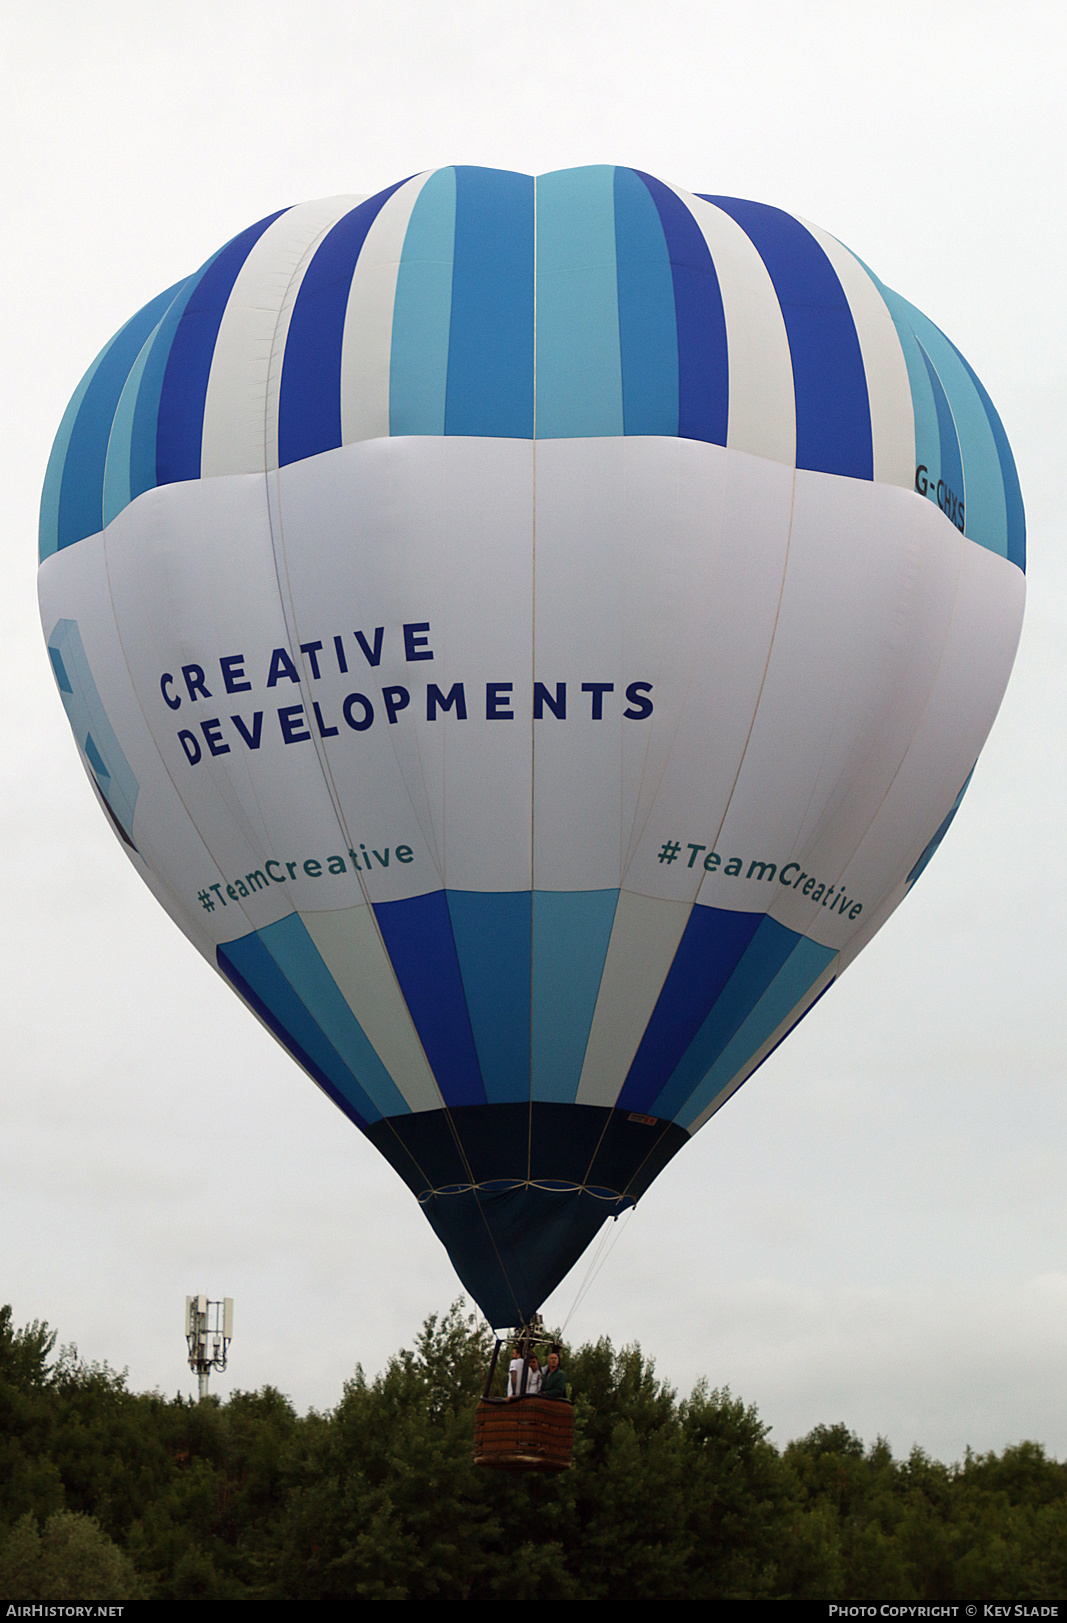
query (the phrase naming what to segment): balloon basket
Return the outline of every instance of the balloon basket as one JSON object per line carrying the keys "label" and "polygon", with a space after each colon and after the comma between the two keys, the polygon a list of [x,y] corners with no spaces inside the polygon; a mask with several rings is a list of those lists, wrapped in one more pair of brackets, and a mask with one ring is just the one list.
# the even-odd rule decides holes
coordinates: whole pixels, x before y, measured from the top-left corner
{"label": "balloon basket", "polygon": [[573,1463],[574,1410],[570,1402],[533,1396],[510,1400],[489,1398],[479,1401],[475,1419],[474,1460],[476,1465],[502,1470],[555,1472],[569,1469]]}

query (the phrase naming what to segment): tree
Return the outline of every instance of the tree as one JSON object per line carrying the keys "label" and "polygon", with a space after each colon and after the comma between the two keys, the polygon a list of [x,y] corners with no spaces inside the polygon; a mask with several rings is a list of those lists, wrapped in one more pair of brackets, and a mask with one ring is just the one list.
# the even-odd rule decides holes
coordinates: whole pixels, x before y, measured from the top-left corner
{"label": "tree", "polygon": [[22,1391],[38,1389],[46,1385],[52,1372],[48,1360],[57,1339],[57,1333],[50,1330],[47,1324],[35,1320],[26,1328],[15,1330],[12,1325],[12,1310],[9,1304],[0,1307],[0,1383],[8,1383]]}
{"label": "tree", "polygon": [[91,1517],[63,1510],[49,1517],[41,1534],[35,1518],[28,1514],[19,1519],[0,1548],[0,1592],[11,1600],[52,1602],[75,1601],[122,1601],[144,1597],[144,1589],[131,1562]]}

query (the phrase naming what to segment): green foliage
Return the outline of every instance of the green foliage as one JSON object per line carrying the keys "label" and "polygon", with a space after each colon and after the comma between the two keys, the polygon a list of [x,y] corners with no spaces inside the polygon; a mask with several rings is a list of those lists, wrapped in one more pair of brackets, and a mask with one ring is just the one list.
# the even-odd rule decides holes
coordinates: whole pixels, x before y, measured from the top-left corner
{"label": "green foliage", "polygon": [[21,1391],[33,1390],[46,1384],[51,1373],[47,1360],[55,1344],[56,1332],[50,1331],[47,1325],[35,1321],[24,1329],[15,1330],[12,1325],[12,1310],[10,1305],[0,1306],[0,1382],[10,1385]]}
{"label": "green foliage", "polygon": [[63,1602],[114,1602],[142,1598],[145,1593],[131,1561],[122,1553],[92,1517],[61,1510],[49,1517],[41,1534],[33,1515],[22,1516],[0,1546],[0,1594],[18,1601]]}
{"label": "green foliage", "polygon": [[490,1332],[458,1304],[423,1328],[372,1380],[358,1367],[332,1412],[300,1416],[274,1387],[201,1402],[129,1392],[125,1374],[83,1362],[42,1323],[15,1330],[10,1308],[0,1309],[0,1591],[20,1599],[579,1600],[835,1599],[848,1602],[1049,1601],[1067,1584],[1067,1469],[1031,1442],[946,1467],[918,1450],[897,1461],[884,1438],[868,1447],[844,1425],[821,1425],[779,1452],[754,1408],[703,1382],[681,1399],[637,1346],[617,1350],[606,1340],[562,1352],[575,1401],[575,1466],[559,1476],[515,1475],[476,1468],[471,1457],[474,1416],[492,1349]]}

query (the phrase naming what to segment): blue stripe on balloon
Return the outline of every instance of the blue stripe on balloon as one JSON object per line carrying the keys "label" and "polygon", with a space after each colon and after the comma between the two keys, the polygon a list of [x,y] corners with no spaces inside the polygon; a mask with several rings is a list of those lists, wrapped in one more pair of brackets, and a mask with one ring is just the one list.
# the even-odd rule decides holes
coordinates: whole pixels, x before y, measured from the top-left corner
{"label": "blue stripe on balloon", "polygon": [[147,363],[159,328],[158,323],[145,342],[129,374],[116,408],[108,444],[104,473],[102,500],[104,525],[108,525],[131,502],[131,450],[137,402]]}
{"label": "blue stripe on balloon", "polygon": [[962,528],[952,516],[952,494],[959,503],[965,499],[965,478],[959,442],[951,408],[937,372],[921,343],[919,347],[927,371],[937,417],[940,452],[940,476],[935,487],[932,482],[927,493],[958,528]]}
{"label": "blue stripe on balloon", "polygon": [[624,434],[614,213],[614,169],[610,166],[592,166],[549,173],[536,179],[537,260],[536,317],[536,434],[538,438],[575,438]]}
{"label": "blue stripe on balloon", "polygon": [[381,1116],[296,992],[258,931],[217,947],[216,958],[221,970],[279,1040],[346,1114],[363,1128]]}
{"label": "blue stripe on balloon", "polygon": [[941,477],[941,440],[938,411],[927,358],[910,326],[895,320],[895,327],[907,367],[914,415],[916,455],[916,479],[915,490],[919,491],[919,466],[924,467],[926,480],[935,484]]}
{"label": "blue stripe on balloon", "polygon": [[287,336],[279,393],[278,445],[279,463],[283,466],[341,445],[340,382],[344,323],[353,273],[366,236],[385,202],[405,182],[399,182],[350,210],[326,235],[308,266],[294,305]]}
{"label": "blue stripe on balloon", "polygon": [[712,1065],[690,1098],[677,1107],[675,1119],[687,1129],[734,1079],[737,1074],[804,998],[815,982],[837,955],[837,949],[822,946],[804,937],[798,937],[776,976],[770,982],[758,1001],[716,1056]]}
{"label": "blue stripe on balloon", "polygon": [[430,1066],[447,1107],[486,1103],[486,1099],[445,892],[438,891],[422,896],[374,905],[374,911],[390,961]]}
{"label": "blue stripe on balloon", "polygon": [[215,345],[225,309],[237,277],[254,244],[285,210],[279,210],[249,227],[230,241],[216,256],[201,276],[187,301],[170,348],[159,403],[156,445],[156,478],[158,485],[200,478],[204,407]]}
{"label": "blue stripe on balloon", "polygon": [[159,409],[170,351],[184,311],[200,280],[214,262],[214,257],[181,284],[148,345],[136,398],[130,434],[129,465],[130,500],[157,485],[157,446]]}
{"label": "blue stripe on balloon", "polygon": [[969,372],[954,346],[924,314],[895,294],[890,309],[900,306],[932,362],[948,400],[962,459],[966,507],[964,534],[1000,556],[1008,557],[1007,506],[999,454],[991,423]]}
{"label": "blue stripe on balloon", "polygon": [[58,551],[59,501],[64,468],[71,435],[86,392],[106,349],[94,361],[80,382],[65,411],[51,449],[42,492],[39,517],[39,562]]}
{"label": "blue stripe on balloon", "polygon": [[531,1029],[532,1097],[539,1101],[572,1103],[576,1098],[619,895],[617,889],[571,893],[534,891],[533,902],[531,989]]}
{"label": "blue stripe on balloon", "polygon": [[456,168],[456,225],[445,429],[447,435],[531,438],[533,433],[534,345],[534,182],[531,176],[494,169],[461,166]]}
{"label": "blue stripe on balloon", "polygon": [[772,1045],[744,1079],[746,1085],[752,1078],[814,1009],[835,983],[837,976],[831,976],[815,995],[783,1030]]}
{"label": "blue stripe on balloon", "polygon": [[393,1081],[332,976],[299,915],[294,913],[256,932],[315,1023],[358,1084],[376,1112],[391,1117],[409,1113],[410,1108]]}
{"label": "blue stripe on balloon", "polygon": [[453,258],[456,224],[456,174],[452,168],[437,170],[424,184],[413,207],[405,235],[395,288],[390,359],[389,394],[389,419],[391,435],[442,435],[445,431],[445,407],[449,360],[449,336],[452,304]]}
{"label": "blue stripe on balloon", "polygon": [[491,1103],[526,1102],[530,1097],[530,1041],[531,895],[530,891],[496,893],[449,890],[446,894],[472,1032],[487,1100]]}
{"label": "blue stripe on balloon", "polygon": [[778,208],[735,198],[711,196],[707,199],[731,215],[753,242],[771,277],[786,326],[794,379],[797,439],[796,467],[873,480],[873,447],[869,402],[860,346],[848,302],[826,254],[802,224]]}
{"label": "blue stripe on balloon", "polygon": [[645,184],[632,169],[617,167],[614,172],[614,200],[618,311],[624,433],[628,435],[655,435],[677,437],[679,421],[679,345],[671,264],[660,216]]}
{"label": "blue stripe on balloon", "polygon": [[697,905],[692,910],[659,997],[617,1101],[617,1108],[646,1112],[658,1100],[741,961],[765,915],[756,913],[738,912]]}
{"label": "blue stripe on balloon", "polygon": [[670,258],[677,332],[678,380],[678,436],[726,446],[729,400],[728,346],[724,310],[716,271],[705,238],[689,209],[671,188],[644,172],[636,171],[649,191],[659,215]]}
{"label": "blue stripe on balloon", "polygon": [[[154,298],[122,327],[93,363],[68,410],[69,417],[64,420],[50,461],[42,499],[42,529],[47,504],[50,518],[54,511],[54,540],[47,551],[60,550],[100,531],[103,525],[103,485],[108,443],[115,411],[130,372],[146,340],[175,294],[174,287]],[[66,445],[57,456],[61,436],[66,432]]]}
{"label": "blue stripe on balloon", "polygon": [[960,361],[966,370],[983,405],[996,446],[1001,472],[1006,512],[1007,540],[1007,558],[1025,572],[1026,562],[1026,537],[1025,514],[1017,468],[1001,419],[986,390],[966,359],[956,350]]}
{"label": "blue stripe on balloon", "polygon": [[907,876],[905,883],[910,887],[917,881],[936,852],[955,817],[973,777],[973,766],[952,805]]}
{"label": "blue stripe on balloon", "polygon": [[646,1107],[650,1113],[665,1119],[675,1117],[698,1087],[710,1068],[748,1018],[802,937],[765,915],[759,922],[747,947],[665,1085]]}

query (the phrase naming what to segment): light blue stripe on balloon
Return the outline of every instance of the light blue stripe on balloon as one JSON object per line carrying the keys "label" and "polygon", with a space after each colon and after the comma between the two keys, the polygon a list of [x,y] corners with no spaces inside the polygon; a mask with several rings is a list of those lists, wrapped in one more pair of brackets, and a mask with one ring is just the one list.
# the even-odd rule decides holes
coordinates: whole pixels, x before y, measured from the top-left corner
{"label": "light blue stripe on balloon", "polygon": [[898,306],[933,362],[949,403],[961,451],[965,489],[965,534],[975,542],[1000,555],[1007,557],[1007,514],[998,448],[983,403],[956,349],[930,320],[906,301],[886,290],[884,295],[895,316]]}
{"label": "light blue stripe on balloon", "polygon": [[615,233],[624,432],[628,435],[655,435],[677,437],[679,423],[679,374],[678,337],[672,269],[660,215],[647,187],[632,169],[617,167],[614,174]]}
{"label": "light blue stripe on balloon", "polygon": [[592,166],[549,173],[536,180],[537,280],[536,301],[536,434],[538,438],[572,438],[622,435],[624,431],[615,237],[614,167]]}
{"label": "light blue stripe on balloon", "polygon": [[115,340],[113,337],[93,362],[81,380],[65,411],[49,457],[41,499],[39,531],[39,558],[41,562],[58,550],[59,506],[63,475],[71,435],[85,395],[99,367]]}
{"label": "light blue stripe on balloon", "polygon": [[182,315],[197,286],[218,255],[214,253],[201,268],[173,290],[174,296],[157,328],[144,360],[141,385],[136,398],[131,435],[130,464],[130,484],[131,500],[146,490],[157,487],[157,443],[159,408],[168,358]]}
{"label": "light blue stripe on balloon", "polygon": [[937,413],[941,453],[941,488],[927,492],[958,528],[958,517],[953,515],[951,499],[953,493],[959,502],[965,497],[965,478],[959,441],[951,408],[935,367],[924,348],[920,346],[927,369]]}
{"label": "light blue stripe on balloon", "polygon": [[674,1118],[684,1107],[707,1073],[734,1038],[783,967],[801,938],[798,933],[764,915],[715,1001],[665,1083],[654,1097],[647,1099],[642,1108],[663,1119]]}
{"label": "light blue stripe on balloon", "polygon": [[[330,973],[298,914],[293,914],[255,932],[309,1016],[378,1113],[387,1116],[410,1113],[410,1107],[399,1092]],[[343,1088],[363,1114],[371,1114],[349,1086]]]}
{"label": "light blue stripe on balloon", "polygon": [[801,936],[794,949],[753,1010],[718,1057],[699,1086],[675,1117],[677,1123],[687,1129],[731,1082],[738,1073],[798,1005],[827,966],[837,955],[836,949],[824,947]]}
{"label": "light blue stripe on balloon", "polygon": [[530,1098],[530,1014],[531,892],[484,893],[449,890],[446,894],[469,1017],[488,1103],[525,1102]]}
{"label": "light blue stripe on balloon", "polygon": [[64,462],[59,500],[57,545],[61,549],[100,531],[103,523],[103,488],[106,454],[114,413],[126,381],[149,333],[156,326],[175,293],[172,287],[151,300],[125,324],[98,361],[70,435]]}
{"label": "light blue stripe on balloon", "polygon": [[618,898],[617,889],[570,893],[535,891],[533,901],[532,1006],[532,1096],[535,1100],[568,1103],[575,1101],[602,977]]}
{"label": "light blue stripe on balloon", "polygon": [[334,1049],[257,932],[253,932],[217,947],[215,961],[237,991],[296,1060],[340,1108],[363,1129],[380,1118],[376,1107]]}
{"label": "light blue stripe on balloon", "polygon": [[929,355],[947,397],[961,456],[965,501],[965,535],[991,550],[1007,558],[1007,517],[999,453],[984,407],[967,370],[954,347],[930,321],[922,317],[922,329],[916,326],[917,336]]}
{"label": "light blue stripe on balloon", "polygon": [[108,525],[132,500],[130,476],[132,438],[138,393],[152,345],[159,331],[158,323],[145,342],[125,384],[116,409],[109,439],[105,464],[103,488],[103,523]]}
{"label": "light blue stripe on balloon", "polygon": [[998,450],[1007,514],[1007,557],[1025,572],[1025,514],[1015,461],[999,415],[982,383],[964,357],[960,354],[960,359],[969,376],[982,403]]}
{"label": "light blue stripe on balloon", "polygon": [[393,317],[390,369],[390,435],[440,435],[444,434],[452,291],[456,204],[456,180],[454,168],[437,170],[423,186],[412,211],[405,237],[397,278]]}

